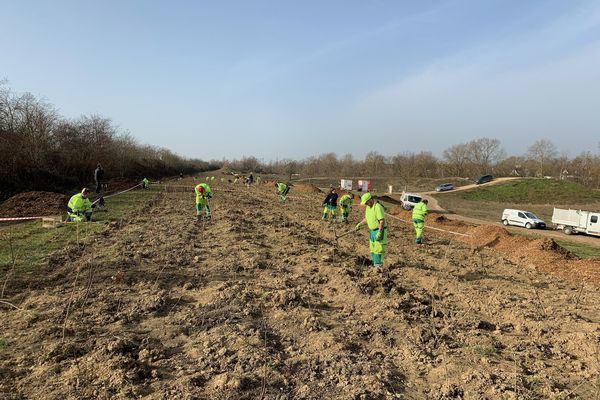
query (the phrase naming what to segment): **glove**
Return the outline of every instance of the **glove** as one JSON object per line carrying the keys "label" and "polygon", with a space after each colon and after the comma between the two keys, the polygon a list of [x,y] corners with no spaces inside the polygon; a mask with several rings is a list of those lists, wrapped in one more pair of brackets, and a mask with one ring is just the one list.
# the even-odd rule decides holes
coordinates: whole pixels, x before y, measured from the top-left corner
{"label": "glove", "polygon": [[375,239],[378,241],[382,240],[383,236],[383,232],[382,231],[378,231],[376,235]]}
{"label": "glove", "polygon": [[355,228],[356,231],[359,231],[361,229],[362,225],[361,223],[358,223]]}

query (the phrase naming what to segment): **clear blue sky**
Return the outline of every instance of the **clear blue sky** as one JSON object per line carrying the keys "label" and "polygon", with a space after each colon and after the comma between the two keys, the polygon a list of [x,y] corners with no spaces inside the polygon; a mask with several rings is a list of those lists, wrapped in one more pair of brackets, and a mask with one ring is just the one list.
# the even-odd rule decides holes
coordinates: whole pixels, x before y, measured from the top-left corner
{"label": "clear blue sky", "polygon": [[0,78],[6,78],[14,91],[28,91],[46,98],[67,118],[95,112],[107,117],[145,143],[166,147],[186,156],[208,159],[235,158],[250,154],[262,159],[301,158],[331,151],[360,157],[372,150],[388,155],[406,151],[428,150],[438,155],[450,145],[484,136],[499,138],[509,154],[523,154],[531,143],[544,137],[553,141],[561,151],[573,156],[584,150],[596,150],[600,135],[600,2],[581,0],[528,0],[416,1],[385,0],[295,1],[61,1],[0,0],[2,31],[0,38]]}

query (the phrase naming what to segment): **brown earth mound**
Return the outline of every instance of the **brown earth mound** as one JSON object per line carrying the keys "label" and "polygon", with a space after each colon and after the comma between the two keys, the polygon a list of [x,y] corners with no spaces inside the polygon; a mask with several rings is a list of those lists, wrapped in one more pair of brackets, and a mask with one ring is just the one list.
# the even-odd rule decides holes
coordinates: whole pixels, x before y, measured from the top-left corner
{"label": "brown earth mound", "polygon": [[66,212],[66,207],[69,197],[60,193],[40,191],[33,191],[18,194],[8,199],[0,205],[0,216],[5,217],[17,217],[40,216],[60,215]]}
{"label": "brown earth mound", "polygon": [[293,190],[298,192],[309,193],[322,193],[322,192],[319,188],[314,185],[310,184],[294,184],[293,186]]}

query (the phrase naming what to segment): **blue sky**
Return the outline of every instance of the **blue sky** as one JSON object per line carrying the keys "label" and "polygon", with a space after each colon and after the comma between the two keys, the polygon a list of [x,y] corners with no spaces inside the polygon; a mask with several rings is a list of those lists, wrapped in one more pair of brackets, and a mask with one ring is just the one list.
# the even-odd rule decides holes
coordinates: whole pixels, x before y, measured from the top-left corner
{"label": "blue sky", "polygon": [[216,159],[254,155],[261,159],[302,158],[326,152],[351,153],[360,158],[372,150],[388,155],[409,151],[431,151],[438,156],[448,146],[484,136],[500,139],[508,154],[522,155],[533,142],[544,137],[553,141],[561,152],[572,156],[597,147],[600,129],[600,1],[564,0],[390,1],[386,0],[294,1],[55,1],[0,0],[3,28],[0,37],[0,78],[7,78],[10,88],[43,96],[69,118],[96,112],[111,119],[144,143],[167,147],[185,156]]}

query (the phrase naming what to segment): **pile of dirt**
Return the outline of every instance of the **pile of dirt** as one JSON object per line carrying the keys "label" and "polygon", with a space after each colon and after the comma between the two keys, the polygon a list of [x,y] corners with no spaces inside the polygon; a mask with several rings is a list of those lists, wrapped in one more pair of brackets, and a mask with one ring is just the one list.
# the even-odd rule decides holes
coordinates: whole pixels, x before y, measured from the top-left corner
{"label": "pile of dirt", "polygon": [[476,247],[492,247],[497,246],[500,242],[510,238],[510,233],[504,228],[491,225],[481,225],[470,229],[466,232],[470,237],[467,239],[468,243]]}
{"label": "pile of dirt", "polygon": [[294,184],[293,186],[293,190],[298,192],[307,193],[321,193],[323,192],[319,188],[312,184]]}
{"label": "pile of dirt", "polygon": [[5,217],[49,216],[54,215],[60,215],[66,212],[66,208],[69,198],[67,195],[60,193],[40,191],[32,191],[18,194],[8,199],[0,205],[0,216]]}
{"label": "pile of dirt", "polygon": [[583,260],[574,254],[557,244],[552,238],[532,238],[510,234],[505,228],[491,225],[481,225],[468,230],[469,237],[464,240],[476,248],[489,247],[500,253],[513,262],[524,265],[529,265],[541,271],[574,281],[584,281],[596,285],[600,285],[600,258]]}
{"label": "pile of dirt", "polygon": [[397,205],[402,205],[401,201],[393,198],[389,196],[385,195],[381,196],[376,196],[377,199],[385,202]]}

